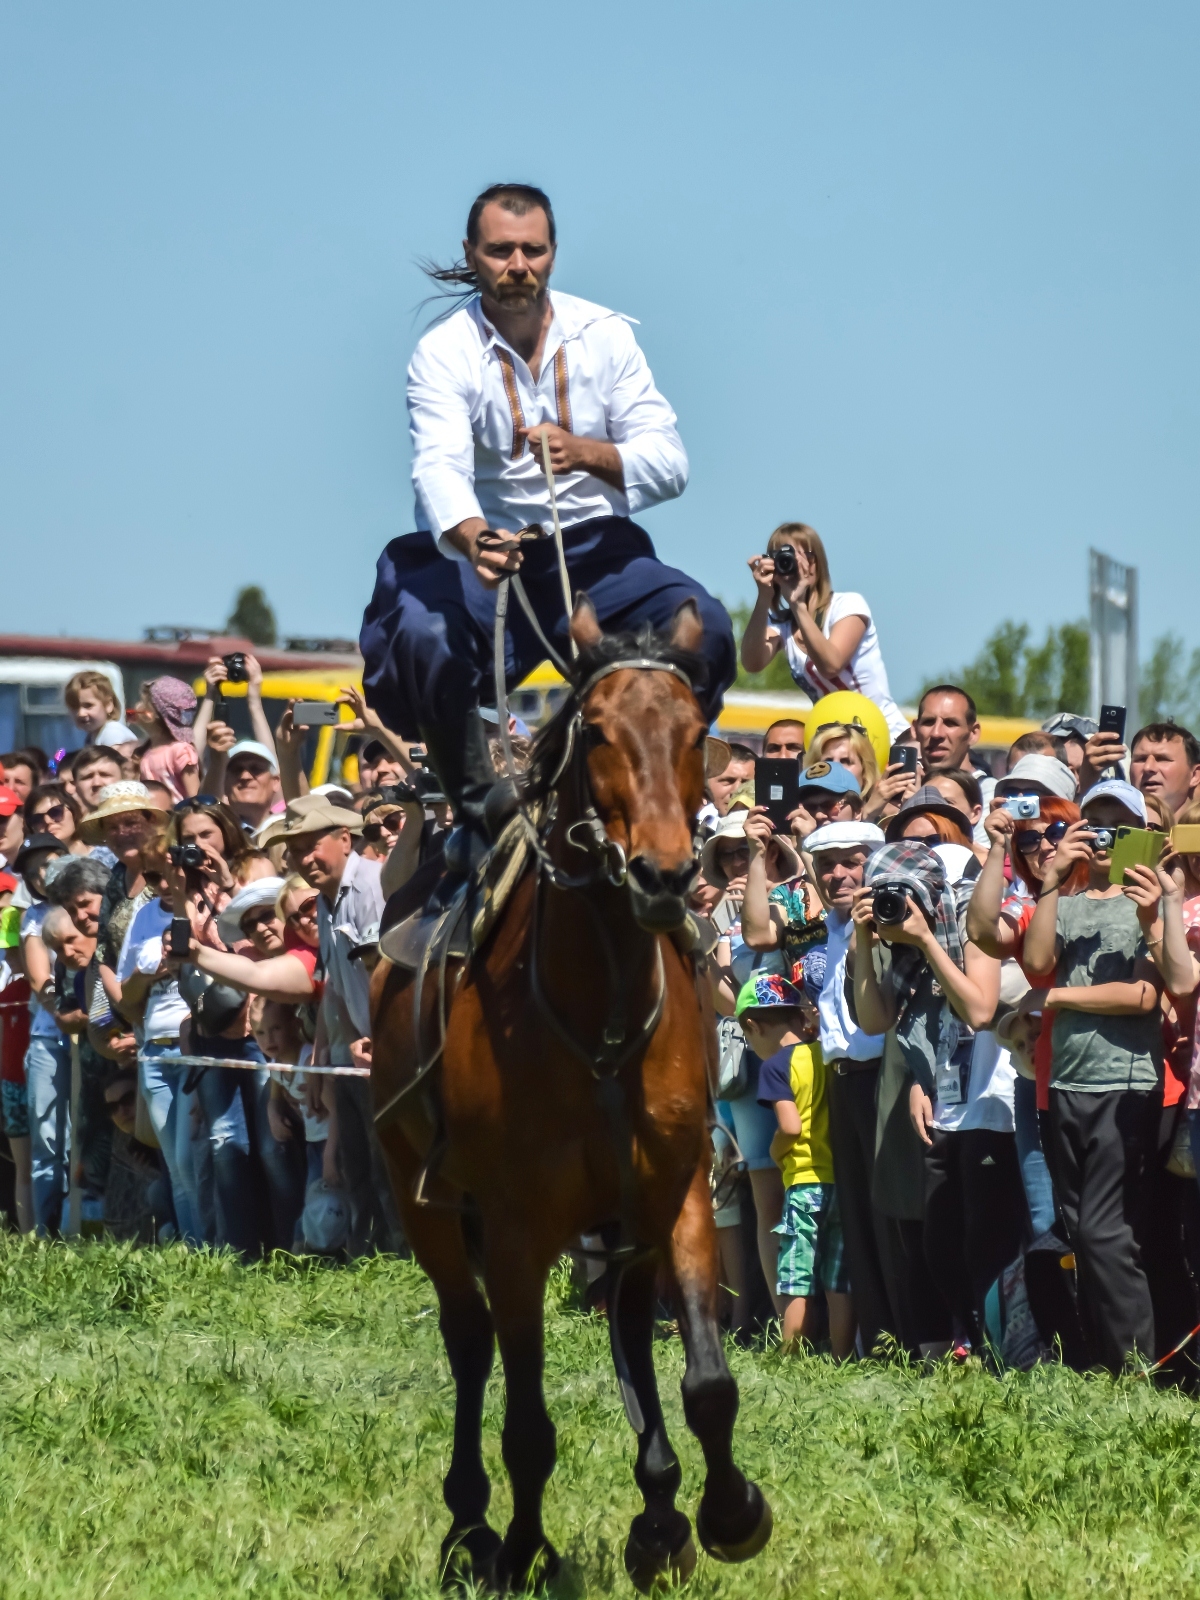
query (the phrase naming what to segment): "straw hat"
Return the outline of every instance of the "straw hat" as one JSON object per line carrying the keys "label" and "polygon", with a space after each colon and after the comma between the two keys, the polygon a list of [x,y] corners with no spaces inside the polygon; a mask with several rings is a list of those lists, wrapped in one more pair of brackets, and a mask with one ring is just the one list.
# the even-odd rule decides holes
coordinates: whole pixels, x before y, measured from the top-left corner
{"label": "straw hat", "polygon": [[160,820],[165,820],[168,813],[152,801],[149,791],[141,782],[124,780],[106,786],[99,791],[96,809],[83,818],[78,829],[84,841],[93,845],[103,843],[103,823],[107,818],[129,812],[145,812]]}
{"label": "straw hat", "polygon": [[[732,812],[722,819],[717,829],[705,843],[701,857],[701,871],[706,881],[715,887],[724,888],[728,886],[728,877],[718,863],[718,847],[726,840],[745,840],[745,811]],[[780,864],[786,868],[785,879],[796,877],[801,871],[800,860],[788,839],[783,834],[775,833],[768,843],[768,851],[774,848],[782,859]]]}

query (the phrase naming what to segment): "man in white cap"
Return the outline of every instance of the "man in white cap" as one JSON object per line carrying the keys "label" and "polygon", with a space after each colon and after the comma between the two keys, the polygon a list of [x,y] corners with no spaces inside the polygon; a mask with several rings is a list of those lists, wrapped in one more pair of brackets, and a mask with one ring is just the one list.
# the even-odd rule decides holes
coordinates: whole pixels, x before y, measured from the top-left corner
{"label": "man in white cap", "polygon": [[278,761],[273,750],[253,739],[238,740],[230,749],[226,761],[224,788],[227,804],[239,819],[245,832],[255,833],[281,801]]}
{"label": "man in white cap", "polygon": [[855,891],[862,886],[864,866],[871,852],[885,842],[879,827],[857,821],[829,822],[811,832],[804,842],[827,914],[828,934],[824,977],[818,1003],[821,1048],[829,1073],[830,1133],[853,1299],[864,1350],[869,1354],[883,1331],[898,1337],[901,1331],[889,1303],[883,1266],[884,1232],[871,1199],[876,1139],[876,1095],[884,1043],[884,1036],[868,1035],[853,1019],[846,998],[846,965],[853,928],[850,912]]}

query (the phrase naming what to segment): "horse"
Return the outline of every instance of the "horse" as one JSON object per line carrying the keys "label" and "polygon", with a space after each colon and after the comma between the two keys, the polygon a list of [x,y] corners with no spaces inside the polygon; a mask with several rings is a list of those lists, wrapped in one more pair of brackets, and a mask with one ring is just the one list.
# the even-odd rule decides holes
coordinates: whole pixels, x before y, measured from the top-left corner
{"label": "horse", "polygon": [[[377,1108],[401,1106],[395,1118],[381,1119],[380,1135],[408,1240],[438,1294],[441,1333],[457,1391],[452,1453],[443,1493],[452,1521],[441,1548],[442,1582],[519,1589],[552,1579],[560,1561],[542,1526],[542,1494],[555,1462],[556,1435],[543,1395],[543,1298],[548,1272],[578,1237],[604,1226],[621,1240],[609,1270],[609,1336],[637,1446],[634,1476],[645,1506],[632,1522],[623,1558],[639,1591],[687,1581],[697,1560],[688,1517],[674,1506],[683,1474],[664,1425],[651,1354],[660,1265],[669,1284],[687,1357],[682,1392],[685,1420],[702,1447],[706,1471],[695,1531],[708,1554],[724,1562],[749,1560],[771,1537],[772,1512],[760,1489],[737,1468],[731,1447],[739,1393],[724,1356],[719,1325],[717,1252],[710,1189],[708,1079],[713,1017],[707,991],[679,937],[695,872],[693,821],[703,797],[705,722],[692,690],[703,623],[691,601],[677,611],[669,636],[603,635],[587,596],[580,595],[569,624],[578,655],[570,695],[538,737],[523,785],[524,804],[544,807],[533,856],[480,950],[414,998],[415,973],[381,959],[372,978],[373,1094]],[[497,1340],[507,1389],[501,1452],[512,1488],[512,1516],[503,1538],[487,1522],[490,1487],[481,1454],[482,1405]],[[422,1095],[404,1094],[439,1027],[441,992],[451,994],[442,1037],[439,1129]]]}

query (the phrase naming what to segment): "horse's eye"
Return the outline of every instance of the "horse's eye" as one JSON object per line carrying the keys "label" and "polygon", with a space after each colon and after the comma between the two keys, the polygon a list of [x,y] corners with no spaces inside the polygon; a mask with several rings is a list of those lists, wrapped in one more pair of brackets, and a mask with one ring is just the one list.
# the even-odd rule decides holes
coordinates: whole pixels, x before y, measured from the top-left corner
{"label": "horse's eye", "polygon": [[587,722],[583,724],[583,740],[585,748],[589,751],[607,743],[607,741],[601,728],[597,723]]}

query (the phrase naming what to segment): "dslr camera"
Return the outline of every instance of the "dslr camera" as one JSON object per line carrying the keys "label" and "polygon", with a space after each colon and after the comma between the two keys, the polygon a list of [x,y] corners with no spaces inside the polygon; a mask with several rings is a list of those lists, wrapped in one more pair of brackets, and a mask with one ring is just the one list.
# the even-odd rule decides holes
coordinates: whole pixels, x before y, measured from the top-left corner
{"label": "dslr camera", "polygon": [[873,891],[873,917],[876,923],[883,926],[897,926],[903,924],[909,914],[908,891],[903,885],[893,884],[878,884]]}
{"label": "dslr camera", "polygon": [[227,673],[227,683],[248,683],[248,677],[245,652],[233,652],[222,657]]}
{"label": "dslr camera", "polygon": [[777,549],[772,557],[776,576],[789,581],[795,578],[798,574],[799,568],[795,549],[792,545],[786,544]]}
{"label": "dslr camera", "polygon": [[185,870],[202,870],[206,863],[205,853],[201,846],[193,842],[169,846],[168,857],[175,866]]}
{"label": "dslr camera", "polygon": [[1015,796],[1006,796],[1003,801],[1003,809],[1018,822],[1040,818],[1040,798],[1035,795],[1017,795]]}

